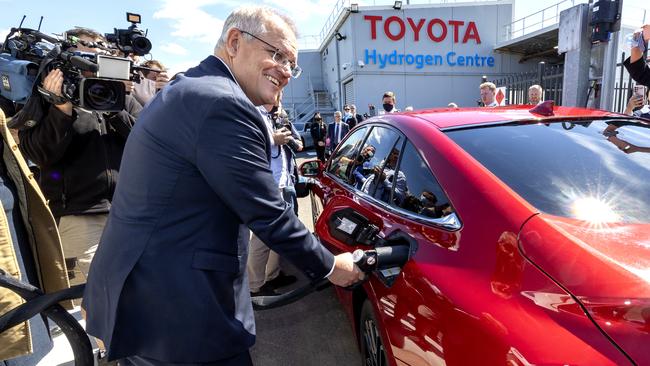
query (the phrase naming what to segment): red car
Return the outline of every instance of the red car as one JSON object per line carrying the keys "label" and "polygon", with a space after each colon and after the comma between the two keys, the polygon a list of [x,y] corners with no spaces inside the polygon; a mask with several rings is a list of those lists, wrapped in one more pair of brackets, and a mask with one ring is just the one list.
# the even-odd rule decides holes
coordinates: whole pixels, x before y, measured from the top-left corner
{"label": "red car", "polygon": [[336,289],[359,338],[364,365],[650,365],[650,124],[645,121],[602,111],[557,107],[546,118],[522,106],[490,109],[434,110],[375,117],[353,129],[324,166],[313,160],[302,165],[302,175],[314,178],[311,194],[315,233],[333,253],[371,248],[374,242],[341,235],[340,229],[352,221],[376,228],[379,238],[398,232],[410,239],[412,255],[403,267],[372,274],[369,281],[352,291]]}

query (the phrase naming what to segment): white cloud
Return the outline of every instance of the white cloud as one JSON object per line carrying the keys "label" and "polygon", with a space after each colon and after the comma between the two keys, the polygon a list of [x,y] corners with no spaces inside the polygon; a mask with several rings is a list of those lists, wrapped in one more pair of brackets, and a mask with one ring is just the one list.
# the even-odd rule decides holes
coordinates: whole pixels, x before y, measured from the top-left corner
{"label": "white cloud", "polygon": [[154,13],[153,17],[156,19],[168,19],[172,21],[171,25],[173,29],[171,35],[182,39],[199,41],[203,43],[216,44],[221,32],[223,25],[223,20],[211,15],[201,8],[211,5],[223,4],[229,1],[217,0],[188,0],[184,1],[164,0],[162,8]]}
{"label": "white cloud", "polygon": [[186,55],[188,52],[188,50],[182,46],[176,43],[169,42],[165,42],[158,48],[164,52],[175,55]]}
{"label": "white cloud", "polygon": [[197,66],[200,62],[200,60],[193,61],[185,60],[187,61],[182,61],[174,63],[174,62],[165,65],[168,69],[167,74],[168,74],[170,78],[179,72],[184,72],[188,69],[192,67]]}

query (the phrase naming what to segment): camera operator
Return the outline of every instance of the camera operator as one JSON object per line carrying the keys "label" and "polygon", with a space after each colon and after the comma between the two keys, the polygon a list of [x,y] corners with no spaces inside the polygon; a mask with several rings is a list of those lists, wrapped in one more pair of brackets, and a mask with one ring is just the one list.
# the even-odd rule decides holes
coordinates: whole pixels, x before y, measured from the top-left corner
{"label": "camera operator", "polygon": [[[47,104],[44,108],[44,117],[33,126],[19,131],[20,147],[24,154],[40,167],[40,186],[58,223],[70,278],[73,284],[85,283],[90,263],[94,254],[107,218],[116,184],[123,150],[128,135],[142,107],[132,96],[126,95],[125,110],[115,113],[105,113],[78,108],[68,101],[61,104]],[[101,49],[88,47],[104,40],[101,34],[85,28],[77,28],[67,32],[67,36],[79,39],[75,50],[83,52],[101,53]],[[42,88],[57,96],[62,96],[63,74],[61,70],[55,68],[42,80]]]}
{"label": "camera operator", "polygon": [[154,97],[157,92],[161,89],[170,81],[166,70],[162,63],[156,60],[148,60],[141,64],[140,66],[150,69],[139,72],[140,76],[139,82],[135,83],[134,88],[133,95],[140,104],[144,106],[148,101]]}
{"label": "camera operator", "polygon": [[633,79],[638,83],[646,86],[650,88],[650,69],[643,58],[643,55],[646,50],[650,36],[650,24],[646,24],[634,33],[635,44],[631,48],[631,56],[624,61],[624,65],[631,77]]}

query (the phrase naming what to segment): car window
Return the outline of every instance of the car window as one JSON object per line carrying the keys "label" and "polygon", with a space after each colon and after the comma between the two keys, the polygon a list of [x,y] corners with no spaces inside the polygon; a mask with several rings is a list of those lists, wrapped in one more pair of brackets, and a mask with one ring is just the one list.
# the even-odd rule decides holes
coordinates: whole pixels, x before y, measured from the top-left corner
{"label": "car window", "polygon": [[364,127],[353,132],[342,142],[332,157],[327,171],[349,185],[349,169],[351,168],[351,164],[354,160],[366,134],[368,129]]}
{"label": "car window", "polygon": [[446,131],[447,135],[501,180],[539,210],[548,214],[594,222],[648,223],[650,219],[650,125],[629,120],[617,121],[594,120],[578,123],[565,122],[561,123],[505,125]]}
{"label": "car window", "polygon": [[426,164],[411,143],[407,142],[400,162],[392,198],[391,205],[410,212],[425,218],[442,218],[450,214],[454,211],[449,201],[442,188],[434,177]]}
{"label": "car window", "polygon": [[370,133],[362,148],[352,172],[351,182],[365,193],[384,202],[389,202],[394,179],[394,171],[398,162],[403,139],[399,133],[389,128],[376,125]]}

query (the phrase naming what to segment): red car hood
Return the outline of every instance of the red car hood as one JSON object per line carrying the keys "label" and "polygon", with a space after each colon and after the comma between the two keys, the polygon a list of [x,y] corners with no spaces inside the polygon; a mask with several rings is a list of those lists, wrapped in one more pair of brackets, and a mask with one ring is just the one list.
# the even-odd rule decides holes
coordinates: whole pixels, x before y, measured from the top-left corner
{"label": "red car hood", "polygon": [[647,350],[650,343],[650,224],[605,224],[594,226],[582,221],[541,214],[534,217],[525,224],[520,234],[520,248],[525,256],[576,298],[597,325],[608,335],[638,364],[650,364],[650,354]]}

